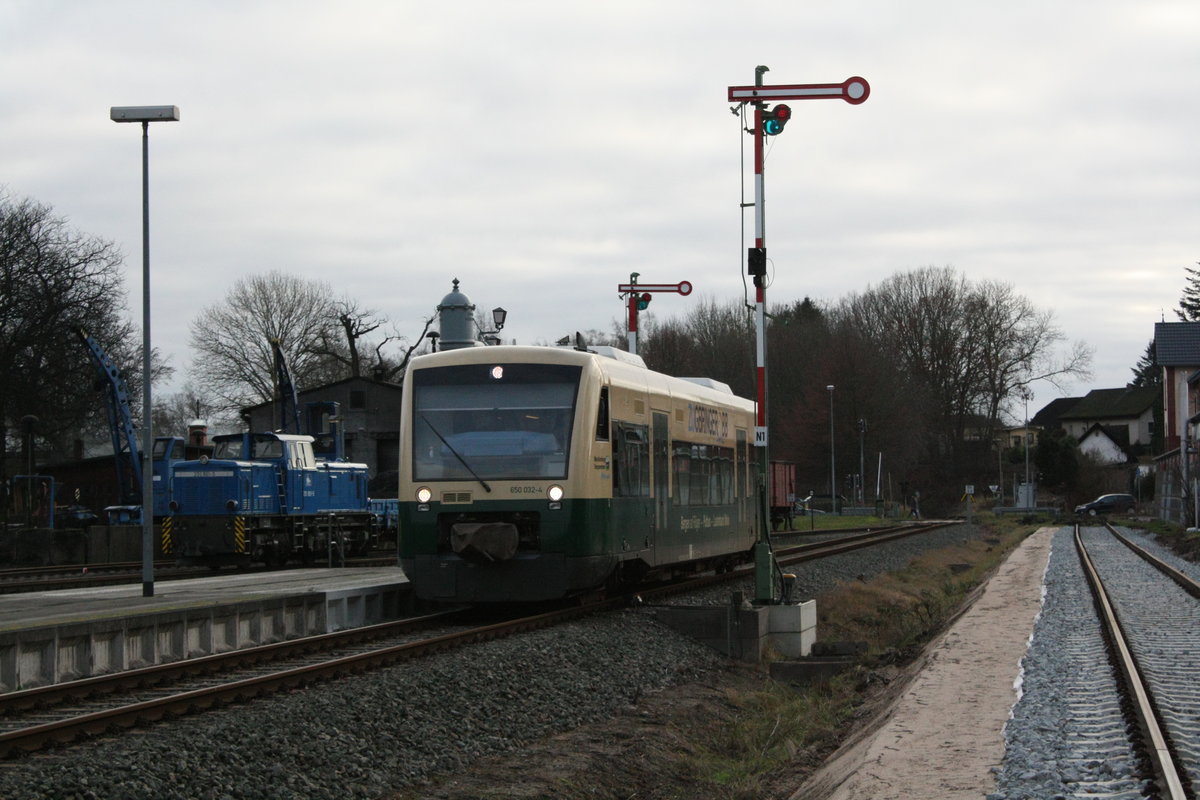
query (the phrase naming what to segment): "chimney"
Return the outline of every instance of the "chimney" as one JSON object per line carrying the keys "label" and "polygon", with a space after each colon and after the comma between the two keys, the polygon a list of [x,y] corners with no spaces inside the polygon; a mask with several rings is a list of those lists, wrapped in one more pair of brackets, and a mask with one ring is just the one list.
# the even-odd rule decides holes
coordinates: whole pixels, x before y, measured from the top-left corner
{"label": "chimney", "polygon": [[188,444],[195,446],[205,446],[208,444],[207,439],[208,426],[206,420],[195,420],[188,425]]}

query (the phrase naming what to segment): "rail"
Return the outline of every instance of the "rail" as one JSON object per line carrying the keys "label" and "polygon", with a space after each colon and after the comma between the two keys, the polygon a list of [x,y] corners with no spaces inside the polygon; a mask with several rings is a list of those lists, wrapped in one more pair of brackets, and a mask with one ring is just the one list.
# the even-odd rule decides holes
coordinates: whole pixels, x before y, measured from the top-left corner
{"label": "rail", "polygon": [[1132,699],[1132,712],[1145,737],[1145,746],[1152,765],[1158,787],[1169,800],[1185,800],[1184,780],[1170,750],[1168,742],[1145,681],[1108,594],[1083,542],[1078,522],[1074,529],[1075,544],[1087,579],[1097,604],[1101,619],[1117,665]]}

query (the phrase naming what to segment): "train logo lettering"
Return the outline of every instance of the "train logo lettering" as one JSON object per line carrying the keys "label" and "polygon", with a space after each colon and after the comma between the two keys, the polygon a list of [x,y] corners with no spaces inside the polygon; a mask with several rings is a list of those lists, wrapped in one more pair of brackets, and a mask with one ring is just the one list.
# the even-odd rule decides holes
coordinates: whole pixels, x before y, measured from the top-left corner
{"label": "train logo lettering", "polygon": [[688,403],[688,433],[700,433],[725,438],[729,437],[729,416],[728,411],[709,407],[694,403]]}

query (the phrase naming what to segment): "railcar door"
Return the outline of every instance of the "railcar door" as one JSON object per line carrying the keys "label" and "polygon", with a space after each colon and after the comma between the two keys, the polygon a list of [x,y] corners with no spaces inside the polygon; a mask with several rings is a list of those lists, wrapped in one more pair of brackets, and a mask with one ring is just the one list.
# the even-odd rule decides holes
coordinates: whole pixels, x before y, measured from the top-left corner
{"label": "railcar door", "polygon": [[736,429],[736,466],[735,477],[738,514],[738,523],[744,523],[747,518],[747,499],[750,494],[749,467],[749,461],[747,449],[747,431],[743,429]]}
{"label": "railcar door", "polygon": [[613,428],[613,486],[612,523],[615,536],[614,546],[622,553],[643,552],[642,558],[649,563],[653,552],[654,512],[651,494],[651,468],[650,431],[646,425],[615,420]]}
{"label": "railcar door", "polygon": [[669,524],[668,514],[670,501],[669,488],[669,448],[668,413],[654,411],[653,416],[652,468],[653,472],[655,518],[654,523],[656,533],[665,530]]}

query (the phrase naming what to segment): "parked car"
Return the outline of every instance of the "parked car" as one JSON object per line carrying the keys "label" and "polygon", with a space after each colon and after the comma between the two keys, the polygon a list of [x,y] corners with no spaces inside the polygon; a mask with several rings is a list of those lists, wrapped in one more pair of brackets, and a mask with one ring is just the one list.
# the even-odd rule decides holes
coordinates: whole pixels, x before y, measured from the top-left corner
{"label": "parked car", "polygon": [[100,522],[99,517],[88,508],[78,505],[71,505],[63,507],[57,507],[55,513],[55,527],[62,529],[80,529],[87,530],[91,525]]}
{"label": "parked car", "polygon": [[1103,495],[1088,503],[1076,506],[1074,510],[1076,514],[1085,514],[1091,516],[1110,513],[1124,513],[1134,509],[1137,500],[1130,494],[1114,493]]}
{"label": "parked car", "polygon": [[830,513],[831,509],[836,513],[848,505],[847,498],[843,495],[836,495],[836,508],[832,503],[830,494],[825,494],[812,494],[797,501],[797,508],[795,513],[799,514],[818,513],[816,514]]}

